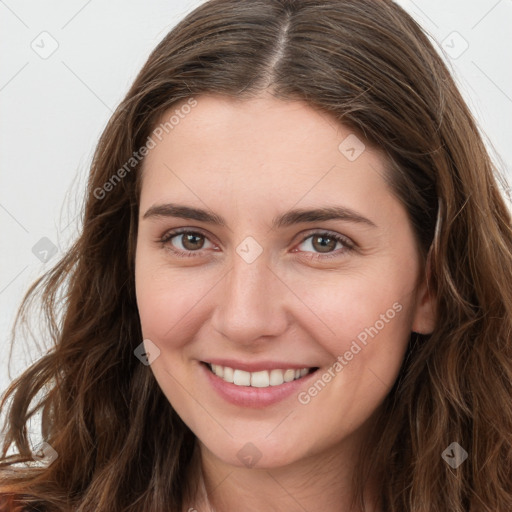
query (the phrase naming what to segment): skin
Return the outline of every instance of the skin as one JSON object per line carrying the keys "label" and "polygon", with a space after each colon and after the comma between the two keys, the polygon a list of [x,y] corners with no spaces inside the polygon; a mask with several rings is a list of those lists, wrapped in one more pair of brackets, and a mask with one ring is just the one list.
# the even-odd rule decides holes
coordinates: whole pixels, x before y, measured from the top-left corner
{"label": "skin", "polygon": [[[266,93],[255,99],[243,101],[210,95],[196,97],[198,105],[153,148],[144,161],[136,261],[137,299],[144,338],[157,345],[161,353],[150,366],[167,399],[199,439],[199,459],[212,507],[225,512],[238,511],[242,502],[246,511],[283,511],[298,510],[349,511],[351,473],[372,421],[398,375],[411,331],[430,333],[435,321],[432,300],[425,285],[417,247],[406,211],[384,181],[386,162],[381,152],[369,146],[352,162],[337,147],[352,131],[304,102],[279,100]],[[402,309],[305,405],[294,395],[273,405],[257,410],[228,403],[209,385],[200,362],[216,357],[244,360],[281,360],[318,368],[319,376],[329,371],[337,357],[346,353],[355,339],[398,302]],[[273,218],[293,208],[311,208],[341,206],[353,210],[375,225],[341,219],[307,222],[271,229]],[[227,226],[168,216],[143,216],[151,207],[168,203],[207,209],[225,218]],[[194,257],[179,256],[172,249],[194,252],[180,234],[164,243],[161,238],[177,227],[201,234]],[[254,238],[264,251],[250,264],[235,251],[248,235]],[[334,242],[327,253],[313,239],[325,230],[344,236],[354,247]],[[248,469],[236,455],[248,443],[252,443],[262,456],[254,467]],[[203,496],[193,494],[189,507],[206,510]],[[366,510],[380,510],[369,486],[368,499],[374,504]]]}

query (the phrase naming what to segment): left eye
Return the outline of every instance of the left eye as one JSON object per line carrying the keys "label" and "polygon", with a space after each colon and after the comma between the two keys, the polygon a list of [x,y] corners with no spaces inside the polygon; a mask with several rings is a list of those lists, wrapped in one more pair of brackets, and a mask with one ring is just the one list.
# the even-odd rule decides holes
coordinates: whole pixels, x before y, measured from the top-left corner
{"label": "left eye", "polygon": [[322,253],[331,253],[339,246],[338,248],[350,249],[350,245],[344,237],[328,233],[315,233],[304,239],[298,247],[302,251]]}

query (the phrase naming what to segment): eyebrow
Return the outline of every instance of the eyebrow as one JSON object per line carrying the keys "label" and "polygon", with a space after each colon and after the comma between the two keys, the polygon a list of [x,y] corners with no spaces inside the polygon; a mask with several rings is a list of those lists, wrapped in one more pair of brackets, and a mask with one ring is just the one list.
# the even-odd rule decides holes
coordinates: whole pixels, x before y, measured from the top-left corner
{"label": "eyebrow", "polygon": [[[286,227],[301,223],[308,223],[331,220],[340,220],[353,223],[364,224],[373,227],[377,227],[375,223],[351,209],[339,206],[327,207],[309,209],[294,209],[286,212],[274,218],[272,222],[272,229]],[[220,226],[227,226],[226,220],[221,216],[203,209],[168,203],[152,206],[144,214],[143,219],[163,217],[175,217],[190,220],[194,220]]]}

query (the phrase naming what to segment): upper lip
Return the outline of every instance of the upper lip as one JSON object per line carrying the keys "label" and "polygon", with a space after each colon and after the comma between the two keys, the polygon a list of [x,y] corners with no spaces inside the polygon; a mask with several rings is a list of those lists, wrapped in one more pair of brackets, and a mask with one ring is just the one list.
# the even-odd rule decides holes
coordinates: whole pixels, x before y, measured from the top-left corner
{"label": "upper lip", "polygon": [[301,364],[279,361],[271,361],[247,362],[225,359],[214,359],[203,360],[204,363],[228,367],[249,372],[254,372],[267,370],[280,369],[284,370],[289,369],[318,368],[309,364]]}

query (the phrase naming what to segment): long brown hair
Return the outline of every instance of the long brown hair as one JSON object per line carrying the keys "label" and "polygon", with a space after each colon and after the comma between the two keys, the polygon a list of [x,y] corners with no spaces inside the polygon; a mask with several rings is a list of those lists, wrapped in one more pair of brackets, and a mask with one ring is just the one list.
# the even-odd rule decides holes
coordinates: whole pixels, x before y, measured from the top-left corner
{"label": "long brown hair", "polygon": [[[1,406],[7,410],[1,464],[0,493],[17,505],[51,511],[143,512],[182,511],[186,469],[191,459],[195,438],[162,394],[149,368],[132,355],[142,340],[134,287],[134,253],[137,231],[141,158],[118,179],[112,178],[146,144],[159,117],[172,106],[210,92],[248,100],[269,89],[277,98],[302,100],[330,114],[383,151],[389,163],[388,179],[395,193],[408,210],[437,304],[437,327],[431,335],[412,334],[400,375],[384,404],[382,415],[354,480],[356,494],[361,500],[365,477],[372,469],[380,474],[380,495],[385,512],[512,511],[512,231],[510,213],[499,189],[500,184],[473,119],[443,61],[415,21],[391,0],[212,0],[199,7],[174,28],[155,49],[111,119],[98,144],[90,174],[80,236],[60,262],[31,288],[20,313],[40,290],[54,347],[9,386]],[[42,411],[42,435],[59,455],[48,467],[28,467],[17,464],[33,459],[26,426],[35,411]],[[468,451],[468,459],[455,469],[444,461],[441,454],[454,441]],[[54,312],[59,306],[65,310],[60,321]],[[7,455],[13,445],[18,453]]]}

